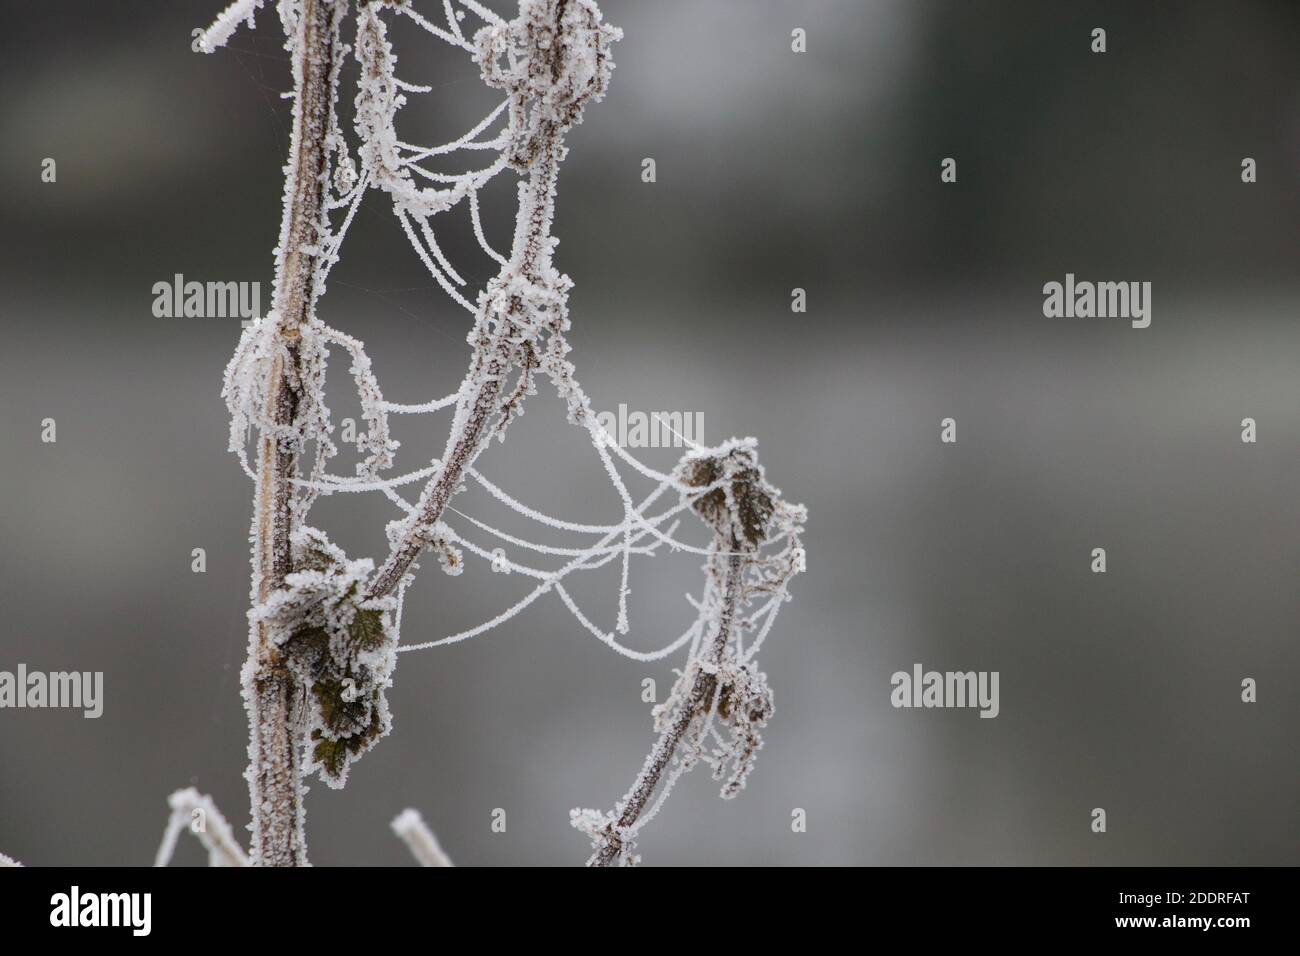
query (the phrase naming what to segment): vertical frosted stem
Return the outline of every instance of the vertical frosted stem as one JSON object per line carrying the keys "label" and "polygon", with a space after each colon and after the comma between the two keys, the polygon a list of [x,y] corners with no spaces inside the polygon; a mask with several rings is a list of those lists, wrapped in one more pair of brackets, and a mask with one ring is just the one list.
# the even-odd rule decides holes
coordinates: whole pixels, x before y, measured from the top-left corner
{"label": "vertical frosted stem", "polygon": [[[281,433],[295,424],[299,402],[297,371],[301,327],[310,321],[317,291],[315,278],[324,230],[323,213],[329,161],[326,143],[334,101],[333,82],[338,56],[338,20],[345,5],[337,0],[303,0],[296,23],[288,23],[294,78],[294,113],[274,295],[276,334],[281,344],[266,385],[274,424]],[[248,781],[252,814],[252,860],[256,865],[295,866],[307,864],[300,769],[302,688],[296,685],[266,623],[250,627],[249,654],[243,673],[243,692],[250,725]],[[252,596],[259,604],[281,586],[291,569],[292,479],[298,474],[297,453],[281,439],[264,431],[260,437],[253,527]]]}

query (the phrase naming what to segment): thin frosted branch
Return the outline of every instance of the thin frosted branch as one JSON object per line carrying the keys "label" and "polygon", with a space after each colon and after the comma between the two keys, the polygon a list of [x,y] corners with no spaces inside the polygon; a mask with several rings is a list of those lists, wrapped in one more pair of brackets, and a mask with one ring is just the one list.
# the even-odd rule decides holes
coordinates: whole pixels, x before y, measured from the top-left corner
{"label": "thin frosted branch", "polygon": [[407,846],[417,861],[424,867],[450,867],[454,865],[440,845],[435,835],[427,825],[418,811],[409,807],[390,822],[394,832]]}
{"label": "thin frosted branch", "polygon": [[155,867],[166,867],[172,859],[179,834],[188,828],[209,853],[209,866],[243,867],[249,865],[249,860],[235,838],[230,826],[209,795],[200,794],[194,787],[175,791],[168,799],[171,813],[154,863]]}
{"label": "thin frosted branch", "polygon": [[[590,865],[607,866],[636,860],[630,853],[637,823],[693,724],[712,715],[723,653],[731,637],[731,628],[739,598],[742,561],[739,555],[729,558],[726,565],[723,611],[716,623],[704,658],[692,662],[694,676],[686,699],[663,729],[647,756],[643,766],[621,804],[622,808],[612,825],[604,822],[598,838],[598,846]],[[693,760],[694,754],[683,757],[683,763]]]}
{"label": "thin frosted branch", "polygon": [[263,5],[263,0],[235,0],[220,13],[215,20],[198,38],[198,48],[205,53],[213,53],[217,48],[224,47],[231,36],[242,22],[252,28],[254,24],[254,13]]}

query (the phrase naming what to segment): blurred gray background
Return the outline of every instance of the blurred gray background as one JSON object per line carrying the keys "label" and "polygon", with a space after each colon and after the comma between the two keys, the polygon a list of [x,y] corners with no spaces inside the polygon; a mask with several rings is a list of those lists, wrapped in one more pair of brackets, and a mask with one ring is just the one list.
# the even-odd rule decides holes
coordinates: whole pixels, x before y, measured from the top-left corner
{"label": "blurred gray background", "polygon": [[[1273,864],[1300,863],[1297,741],[1300,388],[1300,6],[1289,3],[1044,3],[602,0],[607,19],[626,29],[610,94],[572,134],[560,185],[557,265],[572,276],[573,358],[598,407],[703,412],[706,439],[758,435],[770,478],[809,509],[808,567],[762,655],[778,707],[747,792],[724,804],[702,770],[684,779],[640,843],[647,864]],[[8,2],[1,46],[0,347],[0,669],[104,670],[106,707],[99,721],[68,711],[0,710],[0,849],[32,864],[148,864],[174,788],[192,784],[212,794],[243,836],[246,729],[237,676],[244,653],[250,485],[228,452],[219,377],[240,333],[238,319],[155,319],[151,285],[172,279],[260,281],[268,303],[287,133],[287,63],[273,11],[212,57],[190,52],[191,30],[209,22],[222,1]],[[552,599],[477,641],[401,656],[391,696],[396,731],[355,767],[346,791],[311,786],[308,847],[316,864],[407,864],[387,821],[406,805],[418,807],[462,864],[579,864],[588,842],[567,824],[571,806],[610,807],[629,784],[652,738],[642,678],[670,686],[670,663],[636,664],[602,647]],[[421,401],[451,392],[463,368],[468,317],[432,284],[378,194],[357,217],[319,312],[327,322],[364,338],[390,400]],[[545,382],[522,420],[480,461],[483,472],[519,497],[572,520],[617,521],[618,504],[589,448]],[[403,79],[437,85],[401,114],[407,141],[450,140],[495,103],[463,56],[400,20],[392,31]],[[406,602],[405,643],[438,638],[493,616],[527,588],[475,561],[454,581],[428,561]],[[634,566],[631,643],[664,644],[689,622],[699,562],[684,554]],[[892,709],[889,676],[913,665],[1001,672],[1001,715]],[[1153,323],[1043,318],[1041,286],[1069,271],[1084,279],[1153,282]],[[352,555],[380,555],[392,507],[377,496],[341,496],[321,502],[315,516]],[[492,275],[461,211],[438,223],[444,250],[475,283]],[[441,451],[446,417],[400,420],[403,471]],[[484,206],[488,233],[507,247],[514,188],[501,176]],[[612,626],[614,575],[576,589],[590,613]],[[472,489],[460,509],[537,538]],[[336,421],[357,413],[338,358],[330,394]],[[1109,573],[1089,573],[1091,548],[1107,548]],[[939,161],[958,158],[959,182],[940,184]],[[958,444],[940,444],[939,421],[957,418]],[[1091,808],[1107,808],[1109,833],[1089,832]],[[1259,703],[1239,702],[1243,677],[1259,681]],[[1094,26],[1108,29],[1108,53],[1088,51]],[[791,288],[807,289],[808,313],[790,313]],[[1243,156],[1258,160],[1258,183],[1239,181]],[[1258,444],[1238,438],[1245,416],[1258,420]],[[807,29],[808,53],[790,52],[792,28]],[[57,183],[40,182],[42,158],[57,159]],[[192,548],[207,549],[207,573],[190,572]],[[791,809],[807,810],[807,833],[791,833]],[[57,444],[39,441],[45,417],[57,419]],[[657,160],[657,183],[641,183],[642,158]],[[494,807],[508,811],[507,833],[490,832]],[[665,469],[676,453],[652,449],[645,458]],[[177,862],[202,860],[188,840]]]}

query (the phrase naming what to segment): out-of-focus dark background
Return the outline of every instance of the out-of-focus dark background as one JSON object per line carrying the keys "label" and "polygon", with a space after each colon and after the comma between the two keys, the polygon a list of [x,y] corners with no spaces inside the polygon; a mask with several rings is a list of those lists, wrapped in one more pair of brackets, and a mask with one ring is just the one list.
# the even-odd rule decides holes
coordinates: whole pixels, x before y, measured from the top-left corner
{"label": "out-of-focus dark background", "polygon": [[[762,655],[778,707],[747,792],[724,804],[702,770],[685,778],[640,842],[648,864],[1274,864],[1298,862],[1300,426],[1300,6],[1286,3],[1044,3],[602,0],[607,20],[625,28],[610,94],[571,135],[559,193],[557,265],[573,277],[574,361],[598,407],[702,412],[706,440],[758,435],[770,478],[809,508],[808,569]],[[243,836],[246,732],[237,676],[244,653],[250,485],[228,452],[219,377],[240,333],[238,319],[154,318],[152,285],[163,280],[259,281],[268,304],[287,134],[288,66],[273,10],[212,57],[190,52],[191,30],[209,22],[222,1],[8,2],[0,50],[0,389],[0,669],[104,671],[105,713],[0,710],[0,849],[31,864],[148,864],[174,788],[192,784],[213,795]],[[458,863],[580,863],[588,845],[567,823],[571,806],[611,806],[630,782],[652,737],[641,679],[671,684],[671,664],[635,664],[601,646],[552,598],[479,640],[401,656],[391,696],[396,731],[356,766],[346,791],[311,787],[308,843],[316,864],[407,863],[386,823],[403,806],[419,807]],[[453,390],[463,367],[468,316],[434,287],[377,192],[359,212],[320,309],[325,321],[364,338],[390,400],[419,402]],[[517,496],[572,520],[617,521],[618,504],[594,456],[545,383],[506,443],[486,453],[481,470]],[[408,142],[453,139],[495,103],[462,55],[400,19],[391,29],[403,79],[436,85],[400,115]],[[497,614],[527,587],[475,561],[454,581],[428,562],[406,602],[403,642],[435,639]],[[634,567],[632,644],[664,644],[689,622],[699,561],[679,554]],[[919,662],[931,669],[1000,671],[1001,716],[891,708],[889,675]],[[1070,271],[1082,279],[1153,282],[1153,323],[1043,317],[1041,287]],[[392,506],[375,495],[325,499],[316,516],[353,555],[381,555]],[[438,223],[443,248],[474,284],[492,273],[460,211]],[[402,471],[441,451],[445,417],[401,420]],[[487,232],[507,247],[514,190],[502,176],[485,202]],[[613,624],[613,576],[577,589],[603,627]],[[493,501],[471,489],[457,507],[490,523],[510,523]],[[357,414],[338,358],[331,391],[336,420]],[[1107,548],[1108,573],[1089,573],[1092,548]],[[958,443],[940,444],[939,421],[957,419]],[[958,159],[958,183],[939,182],[942,158]],[[1089,832],[1092,808],[1108,810],[1108,833]],[[1242,418],[1257,419],[1259,442],[1240,442]],[[1258,183],[1241,183],[1242,157],[1258,161]],[[1106,28],[1108,52],[1090,53],[1092,28]],[[1244,677],[1258,680],[1258,703],[1240,702]],[[792,288],[807,290],[807,313],[790,312]],[[791,52],[791,29],[807,30],[807,53]],[[43,418],[57,420],[57,443],[40,442]],[[676,452],[650,449],[647,460],[666,469]],[[194,547],[206,549],[207,573],[191,573]],[[657,183],[641,182],[643,158],[656,159]],[[493,809],[507,810],[507,833],[491,832]],[[807,811],[807,833],[791,832],[793,809]],[[45,157],[57,160],[57,182],[40,181]],[[187,841],[177,861],[202,859]]]}

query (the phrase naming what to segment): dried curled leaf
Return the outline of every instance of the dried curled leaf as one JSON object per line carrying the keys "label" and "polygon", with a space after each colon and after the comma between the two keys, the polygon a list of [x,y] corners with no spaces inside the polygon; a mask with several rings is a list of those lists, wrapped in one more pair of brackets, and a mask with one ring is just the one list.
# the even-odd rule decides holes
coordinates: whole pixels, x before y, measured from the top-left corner
{"label": "dried curled leaf", "polygon": [[736,547],[743,541],[756,548],[767,539],[779,496],[779,491],[767,483],[752,440],[733,440],[717,448],[700,450],[686,456],[679,467],[681,481],[694,488],[709,488],[693,502],[694,511],[716,532],[731,539]]}
{"label": "dried curled leaf", "polygon": [[732,799],[743,789],[763,743],[760,732],[773,714],[773,697],[765,675],[751,663],[737,665],[728,660],[719,675],[717,715],[729,725],[731,734],[726,746],[715,748],[708,759],[714,769],[714,780],[724,781],[720,794],[723,799]]}
{"label": "dried curled leaf", "polygon": [[271,625],[275,639],[296,677],[307,687],[307,734],[310,742],[303,772],[316,772],[330,787],[343,787],[351,764],[391,730],[391,720],[385,695],[395,661],[396,636],[390,621],[392,598],[367,600],[363,597],[374,566],[368,559],[353,561],[329,541],[323,531],[305,526],[291,538],[296,571],[286,576],[286,587],[252,610],[255,618]]}

